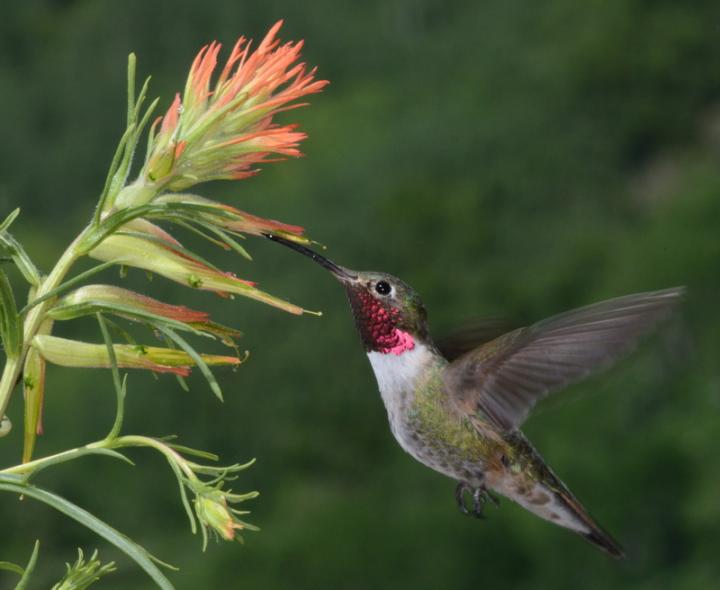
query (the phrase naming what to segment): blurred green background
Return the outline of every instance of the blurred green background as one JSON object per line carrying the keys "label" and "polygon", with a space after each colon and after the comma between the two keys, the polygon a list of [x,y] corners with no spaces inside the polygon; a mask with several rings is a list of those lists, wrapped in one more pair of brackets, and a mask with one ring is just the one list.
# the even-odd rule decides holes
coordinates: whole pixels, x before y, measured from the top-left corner
{"label": "blurred green background", "polygon": [[[101,458],[84,459],[40,474],[38,482],[83,505],[182,570],[170,575],[179,588],[520,588],[710,588],[720,581],[720,458],[720,369],[720,271],[720,10],[717,1],[576,0],[452,2],[409,1],[54,1],[6,2],[0,24],[0,213],[23,207],[13,230],[45,271],[89,217],[123,124],[126,55],[135,50],[141,76],[153,73],[152,93],[169,103],[198,47],[214,38],[230,45],[240,34],[259,38],[277,18],[286,18],[283,39],[306,39],[305,56],[332,84],[306,108],[283,116],[309,132],[304,159],[267,166],[255,179],[207,186],[198,191],[255,213],[303,225],[342,265],[395,273],[418,289],[430,310],[431,330],[441,334],[469,317],[504,316],[530,321],[610,296],[683,284],[691,289],[682,316],[617,368],[543,404],[524,429],[566,483],[628,550],[628,560],[615,563],[575,536],[534,517],[506,501],[483,522],[460,516],[452,498],[454,483],[412,461],[395,443],[340,287],[318,266],[268,242],[249,241],[254,264],[198,246],[219,264],[325,316],[298,318],[247,300],[227,301],[133,272],[124,283],[165,299],[211,310],[216,320],[242,328],[251,359],[236,372],[218,371],[227,399],[219,405],[198,376],[185,394],[172,378],[131,373],[126,431],[159,435],[178,433],[184,443],[218,452],[227,462],[259,459],[237,482],[238,491],[258,489],[262,495],[248,506],[261,533],[246,535],[246,545],[212,543],[205,555],[188,529],[172,474],[159,456],[135,451],[136,469]],[[24,563],[36,538],[42,541],[39,569],[31,588],[49,588],[79,545],[121,565],[98,589],[151,588],[151,583],[134,564],[79,526],[35,502],[4,495],[0,500],[0,558]],[[114,400],[109,372],[49,369],[45,431],[37,452],[47,454],[104,436],[113,416]],[[21,448],[22,396],[16,395],[9,413],[17,428],[0,446],[2,465],[17,463]],[[60,326],[63,335],[97,339],[92,322]],[[13,577],[0,573],[0,587],[10,587]]]}

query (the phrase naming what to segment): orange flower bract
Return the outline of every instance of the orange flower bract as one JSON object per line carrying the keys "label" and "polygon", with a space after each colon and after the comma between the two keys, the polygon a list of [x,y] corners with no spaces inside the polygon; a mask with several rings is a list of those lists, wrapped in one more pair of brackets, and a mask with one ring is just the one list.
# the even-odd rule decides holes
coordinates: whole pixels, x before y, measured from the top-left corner
{"label": "orange flower bract", "polygon": [[182,190],[199,182],[217,179],[235,179],[247,177],[259,171],[254,166],[278,156],[299,157],[299,145],[307,136],[293,124],[277,125],[272,118],[279,112],[303,106],[297,99],[322,91],[328,81],[314,79],[315,69],[308,70],[305,64],[299,61],[303,41],[282,43],[275,37],[283,22],[279,21],[270,30],[256,49],[252,51],[252,42],[239,38],[213,86],[211,81],[218,65],[219,43],[213,42],[201,49],[192,66],[182,96],[177,95],[164,117],[156,122],[159,126],[141,176],[145,182],[156,183],[172,191]]}

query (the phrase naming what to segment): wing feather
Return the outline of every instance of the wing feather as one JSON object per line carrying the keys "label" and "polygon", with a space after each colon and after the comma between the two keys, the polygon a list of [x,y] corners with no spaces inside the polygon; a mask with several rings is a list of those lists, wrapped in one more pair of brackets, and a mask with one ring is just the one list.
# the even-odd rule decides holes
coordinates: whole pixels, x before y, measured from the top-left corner
{"label": "wing feather", "polygon": [[511,430],[520,426],[537,402],[548,394],[607,366],[632,349],[639,339],[670,314],[684,292],[683,287],[630,295],[609,300],[570,311],[503,335],[464,354],[451,363],[446,370],[447,387],[456,397],[456,402],[467,412],[484,416],[502,430]]}

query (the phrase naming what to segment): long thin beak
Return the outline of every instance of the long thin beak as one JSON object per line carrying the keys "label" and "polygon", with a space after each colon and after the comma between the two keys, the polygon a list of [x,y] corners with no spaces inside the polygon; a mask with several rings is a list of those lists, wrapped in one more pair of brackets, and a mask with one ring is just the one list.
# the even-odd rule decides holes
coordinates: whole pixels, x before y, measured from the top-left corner
{"label": "long thin beak", "polygon": [[344,283],[353,282],[357,280],[357,275],[308,248],[299,244],[273,234],[267,233],[263,235],[271,240],[281,244],[310,258],[328,270],[339,280]]}

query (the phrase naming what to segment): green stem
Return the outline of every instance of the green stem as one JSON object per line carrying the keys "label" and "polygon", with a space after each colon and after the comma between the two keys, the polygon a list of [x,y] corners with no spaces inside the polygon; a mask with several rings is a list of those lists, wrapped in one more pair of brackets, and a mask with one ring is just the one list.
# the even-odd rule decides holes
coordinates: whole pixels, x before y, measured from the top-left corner
{"label": "green stem", "polygon": [[30,475],[35,472],[50,466],[72,460],[85,455],[93,453],[95,449],[91,448],[91,444],[84,447],[74,448],[18,465],[0,470],[0,474],[17,475]]}
{"label": "green stem", "polygon": [[17,357],[8,358],[0,380],[0,419],[2,419],[11,393],[15,387],[24,359],[24,353]]}
{"label": "green stem", "polygon": [[106,438],[83,446],[71,449],[0,470],[0,474],[4,475],[31,476],[36,472],[51,466],[69,461],[86,455],[97,454],[109,455],[127,460],[124,456],[114,451],[114,449],[133,447],[150,447],[160,452],[171,462],[179,466],[188,479],[195,481],[197,478],[188,461],[179,453],[161,441],[153,438],[139,435],[125,435],[110,439]]}
{"label": "green stem", "polygon": [[[29,311],[24,323],[22,351],[18,358],[7,360],[0,382],[0,419],[4,415],[11,396],[20,374],[29,345],[42,323],[50,303],[46,300]],[[50,274],[42,281],[35,294],[36,297],[41,297],[58,286],[79,256],[78,245],[92,229],[88,226],[70,245],[61,256]]]}
{"label": "green stem", "polygon": [[197,481],[197,477],[188,464],[184,457],[169,446],[154,438],[138,435],[125,435],[107,441],[108,448],[139,447],[144,446],[153,448],[165,456],[170,462],[179,466],[189,480]]}

